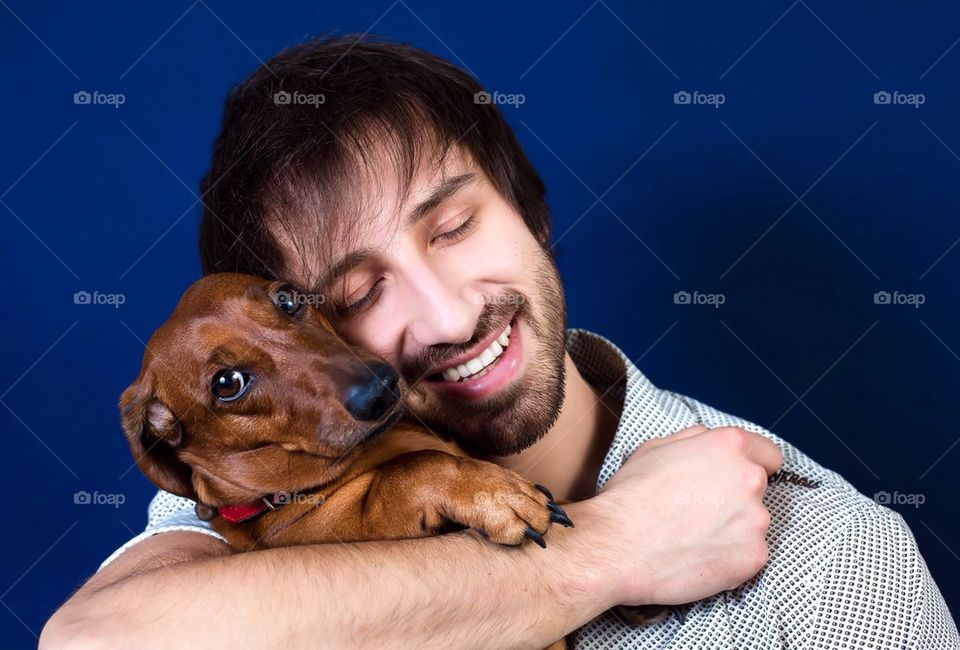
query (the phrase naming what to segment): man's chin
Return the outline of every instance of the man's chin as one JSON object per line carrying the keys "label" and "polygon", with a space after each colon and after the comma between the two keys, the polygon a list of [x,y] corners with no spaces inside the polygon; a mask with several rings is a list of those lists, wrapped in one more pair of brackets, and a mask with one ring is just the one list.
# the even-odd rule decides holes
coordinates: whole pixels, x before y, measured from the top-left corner
{"label": "man's chin", "polygon": [[508,456],[517,454],[534,445],[549,432],[552,421],[546,421],[541,424],[528,423],[522,426],[498,428],[494,426],[488,427],[481,431],[475,432],[469,437],[459,434],[454,437],[455,441],[468,453],[474,456],[481,457]]}
{"label": "man's chin", "polygon": [[505,456],[518,453],[538,442],[550,429],[558,417],[564,394],[563,376],[556,377],[549,387],[542,385],[543,373],[533,373],[538,377],[537,386],[531,387],[524,381],[482,402],[472,403],[442,401],[426,413],[419,414],[430,427],[440,429],[470,454],[478,456]]}

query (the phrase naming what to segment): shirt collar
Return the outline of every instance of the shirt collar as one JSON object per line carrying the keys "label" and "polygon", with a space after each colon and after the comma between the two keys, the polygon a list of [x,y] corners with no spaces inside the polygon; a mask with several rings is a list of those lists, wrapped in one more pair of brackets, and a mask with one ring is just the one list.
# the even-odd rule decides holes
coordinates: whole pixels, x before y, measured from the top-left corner
{"label": "shirt collar", "polygon": [[603,336],[581,329],[568,329],[566,337],[566,349],[583,378],[603,394],[607,391],[622,401],[623,406],[615,436],[602,465],[598,480],[598,490],[626,460],[638,445],[649,440],[665,436],[698,423],[696,415],[678,395],[656,388],[650,381],[619,348]]}

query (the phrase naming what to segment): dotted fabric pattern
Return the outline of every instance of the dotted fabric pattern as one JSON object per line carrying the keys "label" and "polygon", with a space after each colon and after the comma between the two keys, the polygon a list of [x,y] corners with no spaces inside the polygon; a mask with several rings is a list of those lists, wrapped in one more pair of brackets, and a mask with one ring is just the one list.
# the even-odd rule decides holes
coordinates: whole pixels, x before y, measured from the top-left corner
{"label": "dotted fabric pattern", "polygon": [[[724,650],[759,649],[905,649],[960,650],[957,627],[917,547],[915,539],[901,515],[864,496],[838,474],[823,467],[780,438],[757,425],[719,411],[683,395],[656,388],[617,347],[602,336],[574,328],[567,333],[567,348],[585,380],[623,401],[622,418],[597,480],[600,489],[641,443],[699,423],[707,427],[738,426],[765,436],[779,446],[784,456],[783,476],[800,480],[771,480],[763,500],[772,515],[767,538],[771,556],[764,570],[738,588],[686,606],[683,624],[675,616],[656,624],[631,628],[607,612],[574,633],[577,649],[645,648]],[[154,534],[174,530],[191,530],[224,539],[194,513],[195,502],[160,490],[150,502],[146,529],[114,552],[100,565],[101,569],[134,544]]]}
{"label": "dotted fabric pattern", "polygon": [[147,524],[144,531],[132,538],[117,549],[99,565],[98,572],[135,544],[155,534],[180,530],[198,532],[210,535],[227,543],[226,539],[214,530],[208,522],[199,519],[195,512],[195,501],[178,496],[163,490],[158,490],[157,494],[152,498],[148,506]]}
{"label": "dotted fabric pattern", "polygon": [[770,480],[764,501],[772,516],[767,538],[770,550],[768,564],[757,576],[736,589],[686,606],[683,624],[675,615],[661,623],[631,628],[607,612],[576,632],[577,649],[649,648],[729,650],[752,649],[916,649],[949,650],[960,648],[956,625],[918,549],[914,538],[902,516],[861,494],[838,474],[821,466],[788,443],[763,428],[676,393],[656,388],[617,347],[603,337],[581,330],[569,330],[566,347],[586,381],[624,401],[617,433],[600,470],[598,488],[603,486],[641,443],[699,423],[710,428],[738,426],[762,435],[776,443],[784,455],[783,475],[796,480]]}

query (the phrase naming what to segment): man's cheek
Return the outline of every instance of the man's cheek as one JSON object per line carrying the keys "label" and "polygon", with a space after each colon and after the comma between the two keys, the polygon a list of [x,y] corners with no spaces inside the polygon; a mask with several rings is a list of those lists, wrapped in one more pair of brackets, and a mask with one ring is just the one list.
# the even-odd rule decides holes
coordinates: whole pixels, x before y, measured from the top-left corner
{"label": "man's cheek", "polygon": [[502,219],[472,237],[468,237],[456,247],[456,265],[461,268],[469,268],[476,277],[499,282],[515,282],[522,279],[528,266],[523,261],[533,253],[530,247],[531,237],[523,237],[521,233],[514,232],[512,228],[498,227],[505,225]]}

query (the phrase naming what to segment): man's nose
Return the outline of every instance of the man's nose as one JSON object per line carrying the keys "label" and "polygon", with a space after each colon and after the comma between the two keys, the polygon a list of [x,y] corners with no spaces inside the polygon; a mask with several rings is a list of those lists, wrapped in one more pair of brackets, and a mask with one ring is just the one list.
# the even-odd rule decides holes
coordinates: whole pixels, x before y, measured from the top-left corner
{"label": "man's nose", "polygon": [[474,334],[479,316],[484,306],[481,298],[471,299],[461,291],[448,285],[456,283],[456,279],[450,277],[446,283],[433,273],[427,273],[420,276],[407,295],[407,303],[411,309],[407,323],[405,345],[417,348],[426,346],[463,343],[470,340]]}
{"label": "man's nose", "polygon": [[356,420],[365,421],[372,421],[379,420],[395,406],[399,400],[398,382],[399,376],[392,366],[383,362],[365,363],[368,372],[362,372],[363,376],[348,384],[344,392],[344,405],[349,414]]}

